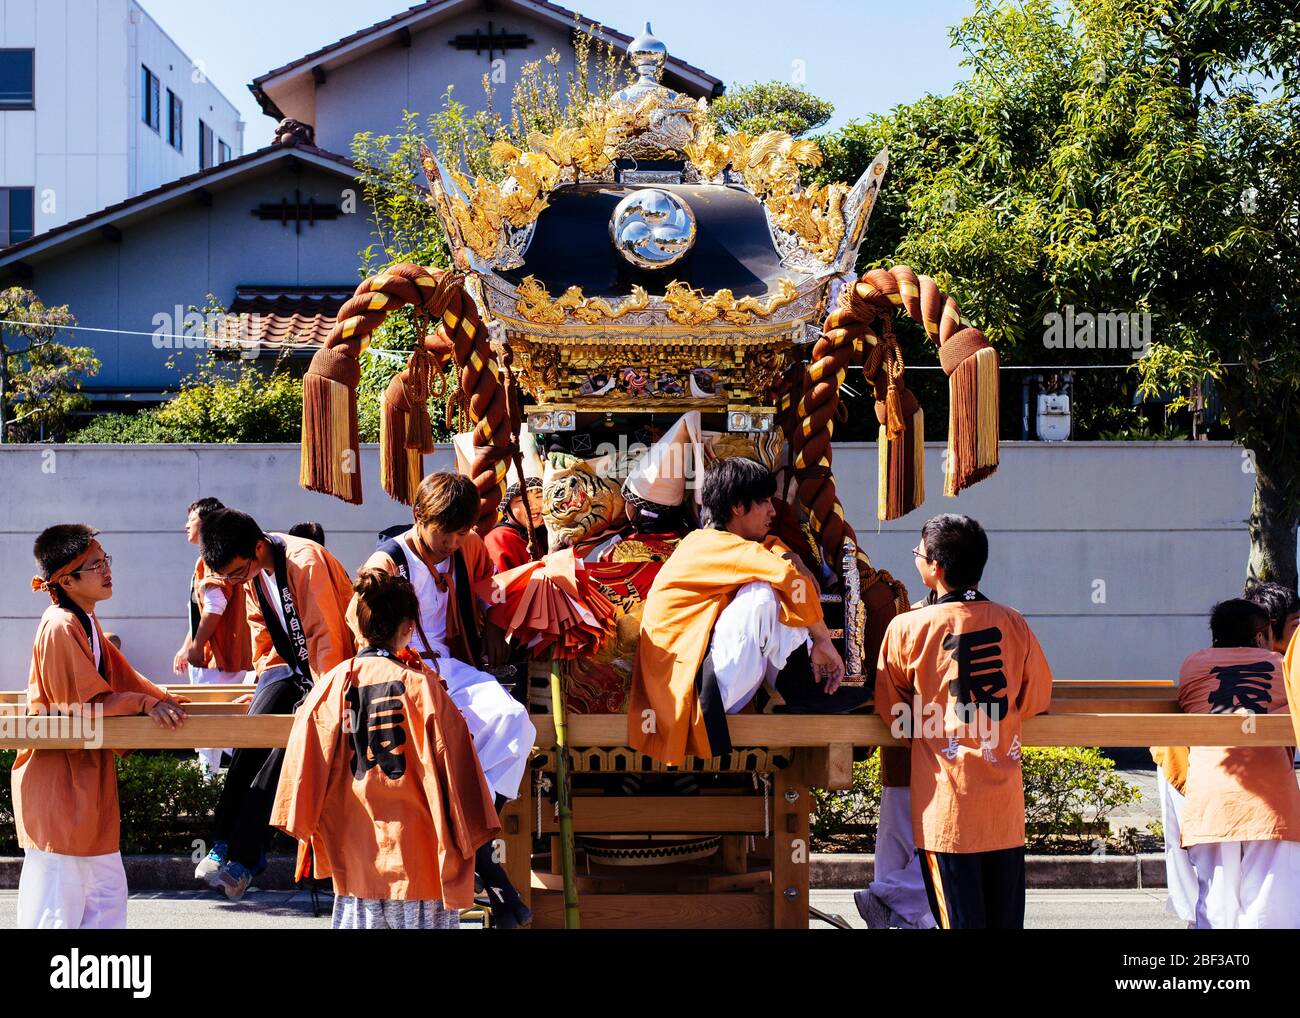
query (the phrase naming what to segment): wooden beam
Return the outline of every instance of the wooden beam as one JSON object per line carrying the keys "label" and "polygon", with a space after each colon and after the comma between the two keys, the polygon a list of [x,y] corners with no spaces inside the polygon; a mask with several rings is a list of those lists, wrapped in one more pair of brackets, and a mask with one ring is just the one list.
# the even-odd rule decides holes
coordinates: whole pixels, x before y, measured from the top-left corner
{"label": "wooden beam", "polygon": [[213,195],[207,188],[196,188],[194,194],[196,201],[201,207],[210,208],[213,206]]}
{"label": "wooden beam", "polygon": [[112,243],[119,244],[122,242],[122,235],[121,230],[111,224],[104,224],[99,227],[99,232],[102,237]]}
{"label": "wooden beam", "polygon": [[[1143,747],[1160,745],[1205,746],[1290,746],[1297,742],[1290,715],[1222,715],[1077,713],[1040,715],[1024,722],[1021,744],[1029,746],[1076,746]],[[92,735],[102,740],[97,745],[113,749],[184,749],[207,746],[252,747],[283,747],[287,741],[292,715],[193,716],[179,731],[164,730],[146,716],[103,718]],[[875,716],[776,716],[740,715],[728,719],[736,746],[805,747],[900,745],[890,734],[884,720]],[[29,718],[0,714],[0,748],[86,749],[86,739],[79,734],[33,733],[34,722],[44,722],[49,729],[58,718]],[[624,746],[627,740],[625,715],[588,715],[570,717],[570,738],[575,746]],[[537,746],[548,749],[554,745],[554,729],[549,715],[531,715],[538,730]]]}
{"label": "wooden beam", "polygon": [[328,75],[324,67],[320,65],[312,66],[311,73],[316,86],[320,86],[326,83]]}
{"label": "wooden beam", "polygon": [[773,776],[771,849],[772,867],[772,927],[778,929],[807,929],[810,877],[810,829],[809,819],[811,795],[809,786],[801,780],[802,767],[796,766],[776,772]]}
{"label": "wooden beam", "polygon": [[[626,797],[576,796],[574,810],[574,830],[578,833],[693,833],[706,830],[711,833],[764,834],[764,816],[762,798],[754,795],[731,796],[659,797],[640,796]],[[542,834],[558,833],[558,820],[550,807],[542,810]]]}
{"label": "wooden beam", "polygon": [[[614,929],[766,929],[771,927],[771,897],[765,893],[731,892],[707,894],[583,894],[580,901],[583,926],[587,928]],[[533,929],[563,929],[563,897],[560,893],[534,891],[531,905],[534,915]],[[803,927],[807,926],[806,912]]]}
{"label": "wooden beam", "polygon": [[408,49],[412,47],[412,34],[408,26],[404,26],[399,29],[397,36],[398,41],[401,46]]}

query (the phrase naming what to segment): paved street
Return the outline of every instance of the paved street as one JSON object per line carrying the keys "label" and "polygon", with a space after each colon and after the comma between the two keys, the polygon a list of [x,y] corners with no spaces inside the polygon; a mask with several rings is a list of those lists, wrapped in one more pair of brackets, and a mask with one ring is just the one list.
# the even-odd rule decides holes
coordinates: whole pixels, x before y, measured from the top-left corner
{"label": "paved street", "polygon": [[[132,928],[196,929],[295,928],[329,928],[330,897],[321,896],[325,915],[318,919],[312,917],[310,896],[304,892],[252,890],[243,903],[231,904],[207,892],[161,892],[132,894],[129,906],[129,921]],[[1028,893],[1027,926],[1031,928],[1122,929],[1177,929],[1181,924],[1164,912],[1164,891],[1135,891],[1037,890]],[[838,913],[854,927],[865,927],[854,906],[851,891],[825,890],[813,892],[813,906],[829,913]],[[16,890],[0,892],[0,929],[13,929],[16,912]],[[830,928],[821,923],[814,923],[814,928]]]}

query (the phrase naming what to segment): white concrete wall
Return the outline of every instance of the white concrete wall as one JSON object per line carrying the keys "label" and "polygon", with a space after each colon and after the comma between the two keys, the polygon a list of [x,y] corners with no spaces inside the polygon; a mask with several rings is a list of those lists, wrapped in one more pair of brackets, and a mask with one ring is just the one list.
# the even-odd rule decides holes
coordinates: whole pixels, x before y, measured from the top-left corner
{"label": "white concrete wall", "polygon": [[[1183,656],[1208,643],[1207,612],[1213,602],[1241,591],[1248,545],[1245,527],[1253,481],[1240,450],[1226,443],[1003,443],[1000,473],[953,501],[940,496],[940,444],[929,448],[929,502],[911,516],[876,529],[875,518],[876,447],[848,443],[835,448],[835,469],[848,514],[875,563],[916,587],[911,554],[923,519],[942,511],[963,511],[980,519],[990,534],[991,558],[983,589],[1027,614],[1058,676],[1068,678],[1172,678]],[[173,447],[0,446],[0,689],[24,685],[35,624],[47,601],[29,590],[32,541],[43,526],[79,520],[97,526],[114,561],[115,595],[100,612],[106,628],[120,633],[126,654],[145,674],[162,679],[185,631],[184,605],[196,550],[185,543],[182,530],[185,508],[197,497],[210,495],[253,514],[265,528],[278,531],[310,518],[323,523],[329,548],[352,570],[365,559],[379,529],[408,519],[408,510],[387,498],[379,487],[376,448],[362,450],[366,504],[357,507],[298,488],[298,446],[177,446]],[[448,469],[452,459],[445,447],[425,462],[429,469]]]}
{"label": "white concrete wall", "polygon": [[[242,154],[242,132],[237,108],[208,80],[197,80],[190,60],[134,0],[0,0],[0,47],[35,49],[35,110],[0,112],[0,186],[35,187],[35,230],[39,233],[198,170],[198,119],[203,118],[232,149],[232,157]],[[162,123],[157,133],[143,123],[140,113],[140,63],[146,64],[160,78]],[[171,88],[184,102],[184,152],[178,152],[167,143],[167,88]]]}

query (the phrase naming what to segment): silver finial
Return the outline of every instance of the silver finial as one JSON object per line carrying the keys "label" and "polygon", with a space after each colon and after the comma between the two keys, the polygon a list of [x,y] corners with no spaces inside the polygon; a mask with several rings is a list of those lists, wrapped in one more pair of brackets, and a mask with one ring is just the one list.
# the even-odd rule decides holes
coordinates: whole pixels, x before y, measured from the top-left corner
{"label": "silver finial", "polygon": [[668,55],[666,46],[652,34],[651,25],[647,20],[643,33],[631,41],[628,46],[628,59],[638,76],[636,82],[618,94],[619,98],[625,100],[636,100],[647,93],[660,87],[660,82]]}

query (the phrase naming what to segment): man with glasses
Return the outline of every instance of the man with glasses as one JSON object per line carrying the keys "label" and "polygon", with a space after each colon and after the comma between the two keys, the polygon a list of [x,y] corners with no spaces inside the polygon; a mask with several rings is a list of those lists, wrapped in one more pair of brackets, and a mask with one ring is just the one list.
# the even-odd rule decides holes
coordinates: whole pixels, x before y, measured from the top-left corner
{"label": "man with glasses", "polygon": [[[19,842],[25,852],[18,897],[19,928],[125,928],[127,915],[127,885],[120,852],[120,822],[114,750],[85,748],[76,750],[22,749],[12,769],[13,807]],[[99,714],[104,717],[147,714],[163,728],[174,729],[184,722],[183,699],[172,696],[137,673],[103,633],[95,608],[113,595],[112,560],[96,539],[97,531],[80,523],[51,526],[39,534],[33,549],[39,571],[31,589],[48,593],[52,603],[42,615],[33,646],[28,691],[28,714]]]}
{"label": "man with glasses", "polygon": [[879,655],[876,676],[876,708],[896,735],[909,741],[912,826],[933,918],[941,928],[1023,928],[1025,903],[1025,833],[1021,729],[1023,720],[1048,709],[1053,677],[1039,642],[1020,613],[991,600],[978,589],[988,557],[988,538],[977,520],[947,513],[926,522],[915,555],[916,568],[931,595],[924,606],[893,618],[886,630]]}
{"label": "man with glasses", "polygon": [[[277,533],[265,533],[251,516],[232,509],[219,509],[204,517],[201,530],[203,561],[220,583],[243,584],[257,683],[248,714],[292,714],[317,677],[356,654],[353,635],[345,618],[353,587],[346,569],[328,550],[313,541]],[[214,841],[211,850],[195,870],[196,879],[222,890],[230,900],[239,900],[264,863],[270,813],[283,758],[283,750],[245,749],[235,751],[214,817]]]}
{"label": "man with glasses", "polygon": [[[200,556],[194,568],[187,607],[189,627],[186,637],[174,660],[174,673],[187,677],[191,684],[241,684],[252,667],[252,646],[246,615],[244,586],[216,578]],[[187,512],[185,531],[189,544],[200,545],[203,520],[212,513],[226,507],[216,498],[204,497],[192,503]],[[229,752],[218,748],[199,748],[197,752],[200,763],[209,773],[215,773],[220,767],[223,754],[229,757]]]}

